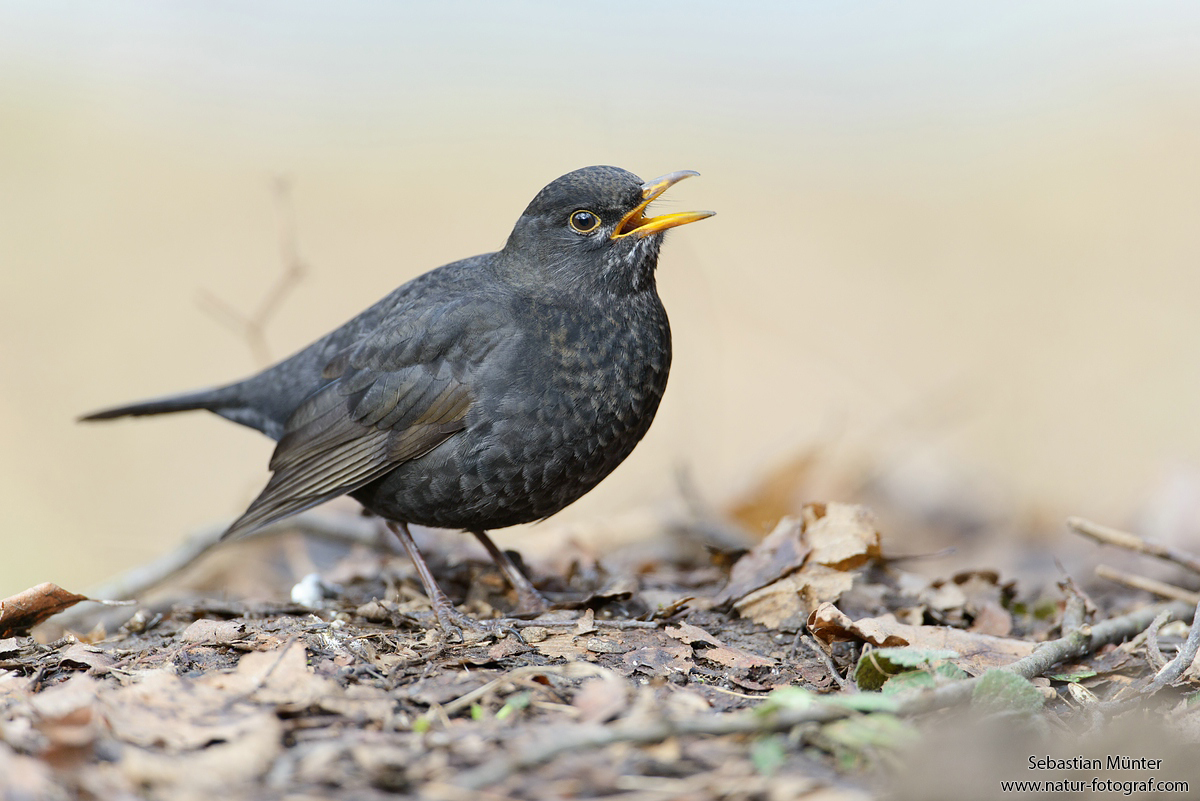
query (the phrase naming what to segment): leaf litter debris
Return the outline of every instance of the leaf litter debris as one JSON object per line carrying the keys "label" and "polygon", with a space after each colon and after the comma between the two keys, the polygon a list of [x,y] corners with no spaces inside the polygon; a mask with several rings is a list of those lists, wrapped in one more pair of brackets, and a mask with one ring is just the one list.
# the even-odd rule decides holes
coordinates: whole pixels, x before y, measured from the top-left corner
{"label": "leaf litter debris", "polygon": [[[595,559],[540,581],[561,608],[481,640],[450,641],[431,628],[432,616],[404,561],[354,545],[307,583],[339,591],[297,594],[278,586],[275,600],[145,600],[121,620],[57,630],[45,616],[87,599],[45,584],[0,604],[0,799],[381,798],[548,798],[846,799],[932,797],[933,774],[918,769],[941,734],[984,722],[1011,732],[1030,754],[1106,748],[1096,736],[1143,725],[1122,747],[1167,753],[1200,740],[1196,637],[1189,634],[1193,611],[1184,603],[1150,605],[1129,594],[1110,601],[1103,616],[1068,588],[1055,597],[1023,597],[1017,584],[985,569],[927,581],[886,560],[879,524],[864,506],[809,503],[732,561],[717,553],[707,565],[690,552],[615,574]],[[489,618],[510,606],[505,587],[484,560],[451,555],[436,567],[473,614]],[[940,787],[959,786],[951,797],[991,797],[999,792],[981,777],[1022,775],[1017,761],[935,775]],[[1185,780],[1196,767],[1183,758],[1163,770]]]}

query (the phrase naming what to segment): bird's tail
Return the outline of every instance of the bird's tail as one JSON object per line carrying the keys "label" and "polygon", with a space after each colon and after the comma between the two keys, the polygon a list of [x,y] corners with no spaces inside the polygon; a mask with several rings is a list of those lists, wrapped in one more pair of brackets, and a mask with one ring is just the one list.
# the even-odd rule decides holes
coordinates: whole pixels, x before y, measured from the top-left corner
{"label": "bird's tail", "polygon": [[220,411],[229,401],[224,387],[197,391],[147,400],[93,412],[79,417],[80,421],[106,420],[130,416],[144,416],[196,410]]}

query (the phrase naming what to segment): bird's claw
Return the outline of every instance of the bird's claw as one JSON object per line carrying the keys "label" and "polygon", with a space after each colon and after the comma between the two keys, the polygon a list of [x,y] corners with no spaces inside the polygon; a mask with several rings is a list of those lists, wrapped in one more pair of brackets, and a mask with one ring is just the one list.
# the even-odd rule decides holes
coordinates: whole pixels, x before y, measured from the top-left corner
{"label": "bird's claw", "polygon": [[448,602],[444,605],[439,605],[435,610],[438,626],[444,635],[455,634],[462,643],[474,642],[490,637],[501,637],[508,634],[524,645],[525,641],[515,624],[517,622],[504,618],[482,621],[458,611]]}

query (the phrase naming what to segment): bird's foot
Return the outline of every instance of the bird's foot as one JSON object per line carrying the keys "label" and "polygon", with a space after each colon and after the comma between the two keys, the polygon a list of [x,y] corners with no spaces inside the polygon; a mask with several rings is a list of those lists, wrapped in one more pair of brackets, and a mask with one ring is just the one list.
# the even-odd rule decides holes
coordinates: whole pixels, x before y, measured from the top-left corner
{"label": "bird's foot", "polygon": [[499,638],[506,635],[512,636],[522,643],[524,640],[516,626],[517,621],[503,618],[488,620],[479,620],[458,610],[443,596],[444,603],[434,603],[434,611],[439,629],[444,636],[456,635],[461,643],[471,643],[492,637]]}

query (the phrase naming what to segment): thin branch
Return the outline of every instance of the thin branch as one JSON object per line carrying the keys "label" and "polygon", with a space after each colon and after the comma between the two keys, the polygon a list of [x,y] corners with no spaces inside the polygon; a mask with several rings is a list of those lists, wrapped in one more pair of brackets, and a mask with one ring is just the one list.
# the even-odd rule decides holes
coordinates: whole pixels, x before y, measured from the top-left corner
{"label": "thin branch", "polygon": [[1161,651],[1158,641],[1158,630],[1167,623],[1168,617],[1167,613],[1160,613],[1145,631],[1146,648],[1150,663],[1157,673],[1168,663]]}
{"label": "thin branch", "polygon": [[307,272],[307,265],[299,254],[297,229],[291,195],[291,180],[285,176],[277,176],[274,181],[276,204],[281,218],[280,229],[280,254],[283,270],[266,294],[253,314],[248,316],[208,291],[202,290],[200,296],[201,308],[223,325],[245,340],[256,362],[264,367],[272,361],[265,330],[285,299],[302,280]]}
{"label": "thin branch", "polygon": [[1200,603],[1200,593],[1193,592],[1168,583],[1135,574],[1127,573],[1105,565],[1101,564],[1095,567],[1095,574],[1100,577],[1129,587],[1149,592],[1167,598],[1191,604]]}
{"label": "thin branch", "polygon": [[1138,553],[1148,555],[1180,565],[1193,572],[1200,574],[1200,558],[1188,552],[1140,537],[1134,534],[1109,527],[1078,517],[1068,517],[1067,524],[1071,529],[1102,544],[1108,544]]}
{"label": "thin branch", "polygon": [[1143,694],[1149,695],[1175,682],[1192,663],[1200,649],[1200,603],[1198,603],[1188,637],[1174,658],[1160,669],[1152,682],[1148,685]]}
{"label": "thin branch", "polygon": [[[228,526],[218,525],[199,530],[171,551],[148,563],[139,565],[89,589],[88,595],[92,598],[133,599],[164,583],[194,564],[221,543],[221,537]],[[336,542],[383,547],[377,524],[369,519],[350,515],[333,516],[326,513],[306,512],[248,534],[241,539],[254,539],[277,536],[283,533],[297,532],[313,538]],[[52,622],[66,629],[77,629],[97,612],[94,608],[76,607],[55,617]]]}
{"label": "thin branch", "polygon": [[505,683],[515,683],[533,676],[558,675],[570,678],[617,676],[615,672],[607,668],[585,662],[573,662],[563,665],[528,665],[516,668],[498,677],[454,700],[440,707],[446,716],[453,715],[472,705]]}

